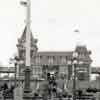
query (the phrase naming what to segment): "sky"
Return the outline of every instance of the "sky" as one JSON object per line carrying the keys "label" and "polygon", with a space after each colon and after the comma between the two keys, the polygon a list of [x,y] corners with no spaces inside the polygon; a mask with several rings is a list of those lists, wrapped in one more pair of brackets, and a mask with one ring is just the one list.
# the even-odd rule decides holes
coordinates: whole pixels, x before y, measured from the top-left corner
{"label": "sky", "polygon": [[[38,39],[38,47],[39,51],[72,51],[75,49],[76,45],[86,45],[87,49],[92,51],[91,57],[93,61],[92,66],[100,66],[100,60],[99,62],[100,54],[100,0],[31,0],[31,29],[34,36],[34,37]],[[9,58],[15,56],[13,55],[17,53],[17,49],[16,46],[18,38],[21,36],[25,26],[26,13],[26,9],[24,6],[20,5],[20,0],[0,0],[0,49],[0,61],[1,65],[5,65],[9,64]],[[80,32],[75,34],[74,30],[79,28]]]}

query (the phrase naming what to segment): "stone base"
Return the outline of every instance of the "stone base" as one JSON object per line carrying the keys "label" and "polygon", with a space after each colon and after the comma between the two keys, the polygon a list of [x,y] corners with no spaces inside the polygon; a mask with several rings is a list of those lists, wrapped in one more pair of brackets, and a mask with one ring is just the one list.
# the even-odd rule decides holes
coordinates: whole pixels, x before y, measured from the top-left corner
{"label": "stone base", "polygon": [[32,100],[33,95],[32,94],[32,90],[30,89],[24,89],[23,94],[23,100]]}
{"label": "stone base", "polygon": [[32,96],[33,98],[32,94],[33,93],[23,93],[23,100],[32,100]]}
{"label": "stone base", "polygon": [[32,91],[32,89],[30,88],[26,89],[28,88],[24,88],[23,91],[23,93],[31,93]]}

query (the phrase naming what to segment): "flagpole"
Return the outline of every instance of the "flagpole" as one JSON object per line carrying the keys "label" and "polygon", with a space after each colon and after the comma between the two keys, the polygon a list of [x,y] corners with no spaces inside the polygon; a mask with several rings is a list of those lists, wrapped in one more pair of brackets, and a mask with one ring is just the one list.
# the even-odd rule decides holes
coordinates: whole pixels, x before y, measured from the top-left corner
{"label": "flagpole", "polygon": [[31,10],[30,12],[31,8],[30,10],[31,3],[30,0],[27,0],[27,8],[26,21],[27,30],[26,33],[26,66],[31,66],[30,61],[30,31],[31,33],[30,28],[30,20],[31,12],[30,14]]}
{"label": "flagpole", "polygon": [[23,5],[27,7],[26,10],[26,28],[27,26],[26,35],[26,43],[25,47],[26,45],[25,50],[26,50],[25,55],[25,59],[26,57],[25,62],[25,71],[24,69],[25,75],[24,82],[25,82],[24,86],[23,97],[24,100],[28,100],[32,99],[31,96],[32,98],[31,92],[32,92],[30,87],[30,83],[31,79],[30,80],[31,74],[30,76],[31,71],[30,66],[31,68],[31,57],[30,59],[31,56],[30,55],[31,51],[30,53],[31,49],[31,34],[30,25],[31,25],[30,21],[31,17],[30,19],[31,15],[31,1],[29,0],[26,1],[28,2],[22,2]]}

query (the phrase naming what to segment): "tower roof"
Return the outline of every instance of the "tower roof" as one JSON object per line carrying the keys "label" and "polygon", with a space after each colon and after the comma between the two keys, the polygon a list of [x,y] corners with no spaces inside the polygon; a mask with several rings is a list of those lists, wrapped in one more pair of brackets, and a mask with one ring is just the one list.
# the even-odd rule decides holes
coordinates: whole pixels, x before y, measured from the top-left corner
{"label": "tower roof", "polygon": [[[26,37],[27,27],[26,25],[20,39],[19,38],[19,42],[25,42],[26,41]],[[31,34],[31,43],[36,43],[37,41],[37,39],[34,39],[33,34],[32,36],[32,31]]]}
{"label": "tower roof", "polygon": [[[26,38],[27,26],[25,26],[24,30],[21,36],[18,40],[17,48],[18,47],[22,49],[25,49],[25,46]],[[37,39],[34,38],[32,34],[32,32],[30,33],[31,35],[31,50],[36,51],[38,50],[36,43],[37,43]]]}

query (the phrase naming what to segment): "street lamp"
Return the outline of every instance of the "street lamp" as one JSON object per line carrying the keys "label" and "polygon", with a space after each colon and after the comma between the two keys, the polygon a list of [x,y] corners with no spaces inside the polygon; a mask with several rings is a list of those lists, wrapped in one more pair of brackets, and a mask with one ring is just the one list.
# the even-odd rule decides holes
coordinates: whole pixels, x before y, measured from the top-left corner
{"label": "street lamp", "polygon": [[14,78],[15,76],[15,88],[16,86],[17,76],[16,78],[17,74],[17,68],[19,60],[18,56],[14,56],[14,58],[10,58],[10,62],[11,64],[14,63],[15,73]]}
{"label": "street lamp", "polygon": [[78,63],[78,53],[76,52],[74,52],[72,56],[72,65],[73,73],[72,71],[73,77],[73,100],[76,100],[76,67]]}

